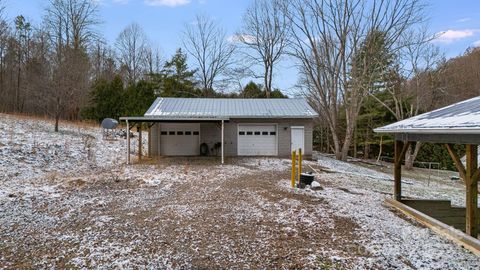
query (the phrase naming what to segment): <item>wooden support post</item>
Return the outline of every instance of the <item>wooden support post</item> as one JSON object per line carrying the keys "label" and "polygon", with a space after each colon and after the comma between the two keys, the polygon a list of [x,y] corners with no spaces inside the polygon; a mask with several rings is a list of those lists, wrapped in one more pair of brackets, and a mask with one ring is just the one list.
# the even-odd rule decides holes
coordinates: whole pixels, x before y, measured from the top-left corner
{"label": "wooden support post", "polygon": [[410,141],[404,144],[403,141],[395,140],[394,149],[394,196],[395,200],[400,201],[402,196],[401,187],[401,170],[402,162],[404,158],[407,149],[410,145]]}
{"label": "wooden support post", "polygon": [[221,164],[224,164],[224,120],[222,120],[221,123]]}
{"label": "wooden support post", "polygon": [[401,199],[401,160],[400,156],[401,150],[403,147],[403,142],[401,141],[396,140],[394,146],[394,196],[395,200],[400,201]]}
{"label": "wooden support post", "polygon": [[295,174],[296,164],[296,151],[292,151],[292,165],[291,182],[291,187],[294,188],[295,186],[295,180],[296,172]]}
{"label": "wooden support post", "polygon": [[152,125],[148,125],[148,140],[147,151],[148,149],[147,155],[150,159],[151,155],[151,129]]}
{"label": "wooden support post", "polygon": [[299,148],[298,153],[298,180],[300,183],[300,179],[302,171],[302,150],[303,149]]}
{"label": "wooden support post", "polygon": [[137,127],[137,131],[139,135],[138,136],[138,143],[139,141],[138,150],[138,157],[139,161],[141,160],[142,156],[142,138],[141,125],[140,123]]}
{"label": "wooden support post", "polygon": [[131,164],[130,163],[130,128],[128,120],[126,120],[127,127],[126,130],[126,138],[127,144],[126,151],[127,161],[127,165]]}
{"label": "wooden support post", "polygon": [[478,152],[477,145],[468,144],[466,147],[466,176],[465,180],[466,190],[466,233],[471,236],[476,238],[478,234],[478,172]]}

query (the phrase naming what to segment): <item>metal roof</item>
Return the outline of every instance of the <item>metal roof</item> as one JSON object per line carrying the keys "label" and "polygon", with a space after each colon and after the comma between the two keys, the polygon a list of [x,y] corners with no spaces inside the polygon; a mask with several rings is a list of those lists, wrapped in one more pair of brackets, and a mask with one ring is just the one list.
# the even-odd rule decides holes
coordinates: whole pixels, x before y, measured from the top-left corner
{"label": "metal roof", "polygon": [[379,133],[415,133],[419,134],[423,133],[434,134],[480,134],[480,96],[460,102],[429,112],[416,116],[388,125],[373,130]]}
{"label": "metal roof", "polygon": [[220,117],[209,117],[199,118],[187,117],[189,118],[183,117],[173,117],[151,116],[134,116],[132,117],[120,117],[119,119],[120,121],[141,122],[158,122],[171,121],[190,122],[188,121],[199,122],[199,121],[206,122],[213,121],[215,122],[223,120],[227,121],[230,119],[225,117],[224,118]]}
{"label": "metal roof", "polygon": [[212,118],[216,119],[235,118],[311,118],[319,116],[306,101],[305,99],[239,99],[217,98],[160,98],[153,103],[144,116],[147,117],[160,117],[164,119],[173,118],[177,119],[186,118],[195,119]]}

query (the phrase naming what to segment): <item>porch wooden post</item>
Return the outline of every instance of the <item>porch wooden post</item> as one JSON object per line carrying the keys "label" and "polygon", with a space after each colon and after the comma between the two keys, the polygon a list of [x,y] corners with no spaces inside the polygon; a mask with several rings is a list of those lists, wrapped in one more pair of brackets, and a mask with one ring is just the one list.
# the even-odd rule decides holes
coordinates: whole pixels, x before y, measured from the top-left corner
{"label": "porch wooden post", "polygon": [[400,201],[401,199],[401,165],[402,160],[401,153],[403,146],[403,142],[398,140],[395,140],[394,147],[394,196],[395,200]]}
{"label": "porch wooden post", "polygon": [[151,156],[151,136],[152,138],[151,133],[151,127],[153,126],[149,125],[148,128],[148,141],[147,150],[148,150],[147,155],[150,159]]}
{"label": "porch wooden post", "polygon": [[127,165],[131,164],[130,163],[130,126],[128,120],[126,120],[127,127],[126,128],[126,139],[127,143],[126,152]]}
{"label": "porch wooden post", "polygon": [[222,120],[221,123],[221,164],[224,164],[224,120]]}
{"label": "porch wooden post", "polygon": [[466,187],[466,233],[471,236],[476,238],[478,234],[478,172],[477,174],[478,166],[478,152],[477,145],[468,144],[466,147],[466,177],[465,181]]}
{"label": "porch wooden post", "polygon": [[401,187],[401,170],[402,162],[404,158],[407,148],[409,147],[411,143],[407,141],[405,144],[401,141],[399,140],[395,140],[394,149],[394,196],[395,200],[400,201],[402,196]]}
{"label": "porch wooden post", "polygon": [[139,143],[138,148],[138,159],[141,160],[142,156],[142,136],[141,125],[140,123],[137,127],[137,132],[139,133],[139,137],[138,139]]}

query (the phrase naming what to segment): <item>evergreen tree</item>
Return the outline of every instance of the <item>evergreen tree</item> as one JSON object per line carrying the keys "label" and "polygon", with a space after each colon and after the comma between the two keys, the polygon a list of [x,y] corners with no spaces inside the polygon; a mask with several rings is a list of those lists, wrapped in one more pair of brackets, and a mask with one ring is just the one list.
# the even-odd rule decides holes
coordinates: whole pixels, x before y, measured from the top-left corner
{"label": "evergreen tree", "polygon": [[352,67],[352,87],[358,87],[369,94],[373,94],[378,92],[384,90],[388,83],[389,75],[394,66],[395,55],[389,50],[389,46],[386,42],[386,33],[378,30],[372,30],[367,36],[361,45],[360,49],[354,57]]}
{"label": "evergreen tree", "polygon": [[156,87],[155,83],[143,80],[133,83],[126,88],[124,96],[125,106],[124,115],[135,116],[142,116],[156,99],[155,91]]}
{"label": "evergreen tree", "polygon": [[240,95],[244,98],[261,98],[265,96],[265,94],[262,90],[262,86],[252,81],[250,81],[244,88]]}
{"label": "evergreen tree", "polygon": [[86,108],[82,112],[82,117],[88,119],[94,119],[100,121],[105,118],[113,118],[117,119],[124,114],[124,94],[123,83],[121,77],[117,75],[114,79],[110,82],[104,79],[99,79],[93,84],[92,89],[89,94],[91,99],[91,103],[92,105]]}
{"label": "evergreen tree", "polygon": [[157,83],[159,87],[159,95],[163,97],[200,97],[202,92],[195,88],[194,75],[196,71],[188,69],[187,60],[187,56],[183,53],[181,49],[178,49],[170,61],[166,62],[162,71],[161,74],[156,74],[152,75],[153,81]]}
{"label": "evergreen tree", "polygon": [[[244,88],[242,92],[241,90],[240,96],[244,98],[266,98],[266,92],[262,90],[263,86],[252,81],[250,81]],[[270,98],[288,98],[278,89],[274,89],[274,90],[270,92]]]}
{"label": "evergreen tree", "polygon": [[373,30],[367,36],[363,42],[360,49],[354,58],[352,66],[352,78],[351,87],[358,87],[365,95],[358,117],[354,141],[354,150],[359,146],[363,147],[363,154],[365,158],[371,158],[371,145],[379,145],[381,139],[383,144],[385,140],[391,140],[391,138],[381,138],[381,135],[375,134],[371,131],[375,128],[394,121],[394,118],[377,100],[388,103],[388,95],[384,92],[388,88],[392,89],[400,87],[395,65],[395,56],[390,51],[386,42],[386,33],[377,30]]}

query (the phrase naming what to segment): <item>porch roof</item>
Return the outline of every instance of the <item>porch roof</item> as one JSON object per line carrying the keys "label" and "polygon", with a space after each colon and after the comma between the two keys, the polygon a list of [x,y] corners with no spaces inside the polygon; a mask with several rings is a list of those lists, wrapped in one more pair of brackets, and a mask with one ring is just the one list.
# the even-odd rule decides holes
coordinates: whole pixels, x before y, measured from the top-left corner
{"label": "porch roof", "polygon": [[450,134],[454,135],[465,134],[480,134],[480,96],[479,96],[438,109],[381,127],[374,129],[375,132],[380,133],[387,133],[420,134]]}

